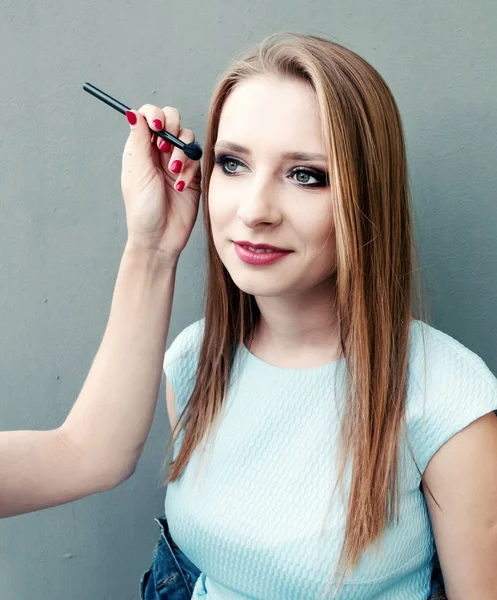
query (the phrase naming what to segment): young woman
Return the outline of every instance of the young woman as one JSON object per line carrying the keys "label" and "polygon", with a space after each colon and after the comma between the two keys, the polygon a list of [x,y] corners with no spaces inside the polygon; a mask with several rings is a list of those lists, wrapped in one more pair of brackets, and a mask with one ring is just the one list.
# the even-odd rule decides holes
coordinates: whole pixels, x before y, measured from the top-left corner
{"label": "young woman", "polygon": [[[405,147],[399,111],[385,81],[366,61],[340,45],[313,36],[276,34],[240,58],[223,74],[214,92],[207,124],[202,189],[208,260],[205,317],[182,331],[167,351],[164,364],[174,444],[161,536],[151,569],[142,578],[142,595],[156,599],[165,588],[172,598],[182,598],[176,586],[192,589],[194,599],[316,599],[335,596],[341,599],[426,599],[430,596],[436,544],[449,599],[497,598],[497,397],[497,381],[481,359],[460,343],[415,317],[412,301],[413,247]],[[245,246],[279,247],[283,253],[253,254]]]}
{"label": "young woman", "polygon": [[[497,561],[497,381],[481,359],[457,341],[420,320],[412,301],[414,258],[405,149],[400,115],[387,84],[365,60],[343,46],[312,35],[272,35],[231,65],[215,89],[209,113],[201,187],[199,166],[151,135],[147,127],[166,128],[186,141],[194,140],[192,132],[181,128],[178,110],[147,105],[129,114],[131,132],[123,155],[122,186],[129,232],[105,335],[80,396],[64,424],[54,432],[10,432],[0,435],[2,514],[9,515],[66,502],[117,485],[133,472],[150,427],[158,391],[169,323],[177,261],[188,240],[197,215],[201,188],[208,249],[205,317],[181,331],[165,355],[166,393],[174,446],[160,539],[153,560],[140,585],[142,598],[297,599],[341,598],[425,599],[430,596],[436,544],[448,598],[496,598]],[[280,250],[265,254],[245,248],[259,246]]]}

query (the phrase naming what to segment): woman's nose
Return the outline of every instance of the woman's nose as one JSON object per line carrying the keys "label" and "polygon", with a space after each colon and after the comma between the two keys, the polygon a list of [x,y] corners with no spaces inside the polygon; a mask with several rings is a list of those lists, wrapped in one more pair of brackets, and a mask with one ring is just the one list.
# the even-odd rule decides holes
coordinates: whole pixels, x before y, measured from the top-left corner
{"label": "woman's nose", "polygon": [[256,181],[255,179],[240,193],[239,200],[238,215],[247,225],[259,222],[273,222],[279,219],[279,213],[277,192],[268,180],[262,180]]}

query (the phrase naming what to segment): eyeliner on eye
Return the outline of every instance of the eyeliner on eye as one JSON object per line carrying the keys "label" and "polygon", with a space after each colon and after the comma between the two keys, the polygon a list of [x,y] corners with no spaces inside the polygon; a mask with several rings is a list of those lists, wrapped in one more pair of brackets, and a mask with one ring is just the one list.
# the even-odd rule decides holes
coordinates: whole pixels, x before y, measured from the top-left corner
{"label": "eyeliner on eye", "polygon": [[[327,172],[324,172],[319,169],[308,167],[295,167],[288,172],[291,178],[297,173],[305,173],[317,180],[317,183],[300,183],[294,180],[300,188],[312,188],[329,187],[329,177]],[[214,159],[214,163],[219,166],[224,174],[229,177],[233,177],[237,176],[237,173],[226,169],[226,163],[231,162],[238,166],[244,166],[244,163],[239,159],[225,153],[215,153]]]}
{"label": "eyeliner on eye", "polygon": [[320,170],[307,167],[308,168],[296,168],[292,170],[291,174],[293,175],[296,173],[304,173],[308,174],[318,180],[318,183],[310,184],[299,184],[303,187],[329,187],[329,180],[328,173]]}

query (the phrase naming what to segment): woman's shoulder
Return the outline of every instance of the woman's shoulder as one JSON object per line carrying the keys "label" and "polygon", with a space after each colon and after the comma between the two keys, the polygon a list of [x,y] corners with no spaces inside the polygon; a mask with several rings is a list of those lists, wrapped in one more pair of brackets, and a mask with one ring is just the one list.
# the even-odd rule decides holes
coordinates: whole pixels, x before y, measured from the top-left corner
{"label": "woman's shoulder", "polygon": [[181,408],[187,400],[193,390],[195,382],[195,376],[203,334],[205,318],[201,318],[181,330],[175,337],[165,353],[163,363],[163,370],[176,395],[176,406]]}
{"label": "woman's shoulder", "polygon": [[463,384],[489,386],[497,394],[497,379],[483,359],[478,354],[450,335],[421,320],[413,320],[411,324],[409,354],[409,365],[410,371],[419,380],[425,377],[434,385],[451,386]]}
{"label": "woman's shoulder", "polygon": [[203,337],[205,321],[205,317],[192,323],[181,330],[174,338],[165,354],[164,365],[166,367],[180,358],[184,358],[191,354],[199,351]]}
{"label": "woman's shoulder", "polygon": [[406,421],[413,448],[422,473],[434,453],[451,437],[477,419],[497,409],[497,379],[485,362],[480,356],[453,337],[422,321],[413,321],[411,325],[406,402]]}

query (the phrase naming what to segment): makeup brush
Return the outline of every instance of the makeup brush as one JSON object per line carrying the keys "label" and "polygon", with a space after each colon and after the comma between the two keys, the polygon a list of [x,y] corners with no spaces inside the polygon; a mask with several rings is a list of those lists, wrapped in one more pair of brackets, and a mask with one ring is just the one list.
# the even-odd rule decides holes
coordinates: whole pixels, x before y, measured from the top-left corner
{"label": "makeup brush", "polygon": [[[157,131],[153,130],[149,127],[150,131],[160,137],[164,140],[169,142],[182,150],[186,156],[192,160],[199,160],[202,156],[202,151],[198,143],[189,143],[187,144],[165,130]],[[125,115],[130,108],[97,88],[88,82],[84,82],[83,89],[121,113]]]}

